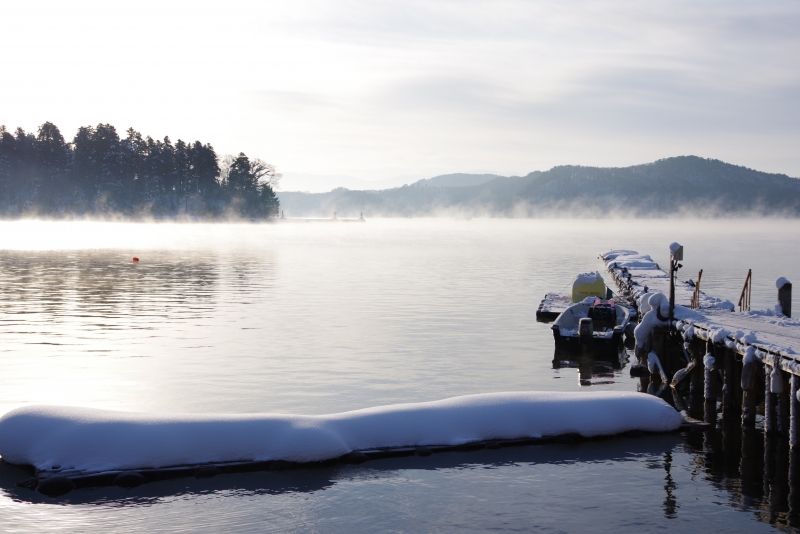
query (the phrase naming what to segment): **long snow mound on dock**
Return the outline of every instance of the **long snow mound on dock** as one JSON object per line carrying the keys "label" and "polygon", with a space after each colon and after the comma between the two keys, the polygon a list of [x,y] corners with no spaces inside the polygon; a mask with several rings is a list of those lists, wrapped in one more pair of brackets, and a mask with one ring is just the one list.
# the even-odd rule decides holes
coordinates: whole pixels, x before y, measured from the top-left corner
{"label": "long snow mound on dock", "polygon": [[68,407],[34,406],[19,408],[0,418],[0,456],[9,463],[31,465],[40,471],[55,472],[67,471],[85,473],[225,462],[278,460],[305,462],[332,459],[354,451],[417,446],[455,446],[484,440],[551,437],[576,433],[586,437],[611,435],[635,430],[657,432],[674,430],[682,423],[681,416],[663,400],[645,394],[617,392],[561,393],[546,392],[513,392],[462,396],[431,402],[392,405],[320,416],[268,414],[236,415],[156,415]]}

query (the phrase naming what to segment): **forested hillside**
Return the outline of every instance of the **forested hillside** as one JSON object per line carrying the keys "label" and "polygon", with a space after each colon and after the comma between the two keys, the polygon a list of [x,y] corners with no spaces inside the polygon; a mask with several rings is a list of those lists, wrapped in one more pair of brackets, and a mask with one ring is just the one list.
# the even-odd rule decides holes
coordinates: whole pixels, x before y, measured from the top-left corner
{"label": "forested hillside", "polygon": [[[448,213],[466,216],[595,216],[611,213],[632,216],[664,216],[686,214],[717,216],[744,214],[761,214],[800,216],[800,180],[783,175],[765,173],[716,160],[690,156],[682,156],[624,168],[606,168],[575,166],[559,166],[546,171],[537,171],[521,177],[506,177],[486,175],[450,175],[423,180],[398,188],[375,191],[353,191],[341,188],[321,194],[287,192],[279,194],[286,215],[328,215],[335,211],[342,215],[422,216]],[[463,185],[458,186],[457,177],[463,177]]]}

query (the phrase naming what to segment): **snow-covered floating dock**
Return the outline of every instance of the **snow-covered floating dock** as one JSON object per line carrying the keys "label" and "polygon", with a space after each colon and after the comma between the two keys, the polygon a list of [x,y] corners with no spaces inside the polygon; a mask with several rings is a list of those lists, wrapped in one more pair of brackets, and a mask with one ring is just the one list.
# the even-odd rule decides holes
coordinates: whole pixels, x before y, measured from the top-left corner
{"label": "snow-covered floating dock", "polygon": [[0,418],[0,454],[6,463],[33,467],[35,477],[28,484],[46,494],[57,495],[76,487],[110,484],[133,486],[146,481],[172,476],[207,475],[215,472],[278,468],[330,461],[359,462],[370,458],[409,454],[428,454],[433,451],[539,442],[567,436],[590,438],[633,432],[665,432],[677,429],[683,421],[679,413],[659,398],[639,393],[611,392],[514,392],[462,396],[431,402],[392,405],[320,416],[262,414],[242,415],[162,415],[105,411],[83,408],[35,406],[19,408]]}
{"label": "snow-covered floating dock", "polygon": [[[696,291],[693,283],[676,281],[674,321],[667,321],[670,277],[650,256],[629,250],[613,250],[600,255],[621,293],[639,306],[643,319],[636,331],[636,345],[640,360],[650,368],[653,378],[668,381],[675,387],[692,375],[696,379],[690,382],[697,394],[703,397],[703,415],[708,422],[716,421],[717,398],[721,393],[723,414],[741,416],[744,427],[755,425],[756,403],[763,397],[765,430],[788,434],[791,447],[800,443],[800,322],[782,314],[780,309],[774,310],[736,312],[733,303]],[[681,362],[682,369],[672,371],[660,361],[668,356],[669,336],[661,336],[660,343],[653,343],[653,333],[659,330],[677,336],[683,346],[673,347],[674,361]],[[782,278],[776,283],[782,288],[791,283]],[[694,299],[695,309],[689,308]]]}
{"label": "snow-covered floating dock", "polygon": [[539,305],[536,312],[536,319],[540,322],[552,322],[565,310],[572,304],[571,296],[563,295],[556,293],[546,293]]}

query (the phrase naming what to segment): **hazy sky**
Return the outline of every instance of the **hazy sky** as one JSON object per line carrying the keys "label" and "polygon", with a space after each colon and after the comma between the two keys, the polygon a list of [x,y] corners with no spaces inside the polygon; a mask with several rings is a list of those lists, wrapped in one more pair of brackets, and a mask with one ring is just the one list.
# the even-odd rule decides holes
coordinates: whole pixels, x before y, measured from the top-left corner
{"label": "hazy sky", "polygon": [[490,172],[515,175],[566,163],[611,166],[644,162],[672,155],[695,154],[800,177],[800,3],[796,1],[683,0],[435,1],[431,0],[250,2],[230,1],[44,2],[27,0],[0,5],[0,124],[34,130],[47,119],[57,124],[69,140],[80,125],[112,122],[122,134],[131,125],[147,136],[211,142],[220,154],[242,151],[275,164],[284,175],[282,190],[323,190],[337,186],[380,187],[449,172]]}

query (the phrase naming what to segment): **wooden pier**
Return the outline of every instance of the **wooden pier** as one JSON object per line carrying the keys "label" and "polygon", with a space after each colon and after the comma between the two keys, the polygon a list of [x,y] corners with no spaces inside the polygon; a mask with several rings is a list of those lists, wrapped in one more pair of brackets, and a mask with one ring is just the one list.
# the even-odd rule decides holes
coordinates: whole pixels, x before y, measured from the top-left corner
{"label": "wooden pier", "polygon": [[701,293],[695,282],[674,282],[674,316],[663,307],[670,289],[670,275],[648,256],[629,250],[616,250],[600,255],[619,292],[633,304],[647,308],[652,294],[659,293],[665,296],[655,298],[656,305],[641,322],[654,326],[637,328],[636,353],[641,365],[649,368],[642,381],[670,386],[676,406],[690,416],[716,426],[719,412],[725,421],[739,420],[744,429],[760,426],[770,436],[785,436],[793,452],[800,452],[800,321],[790,319],[791,283],[783,278],[778,280],[779,301],[785,314],[769,310],[760,312],[736,311],[733,303]]}

